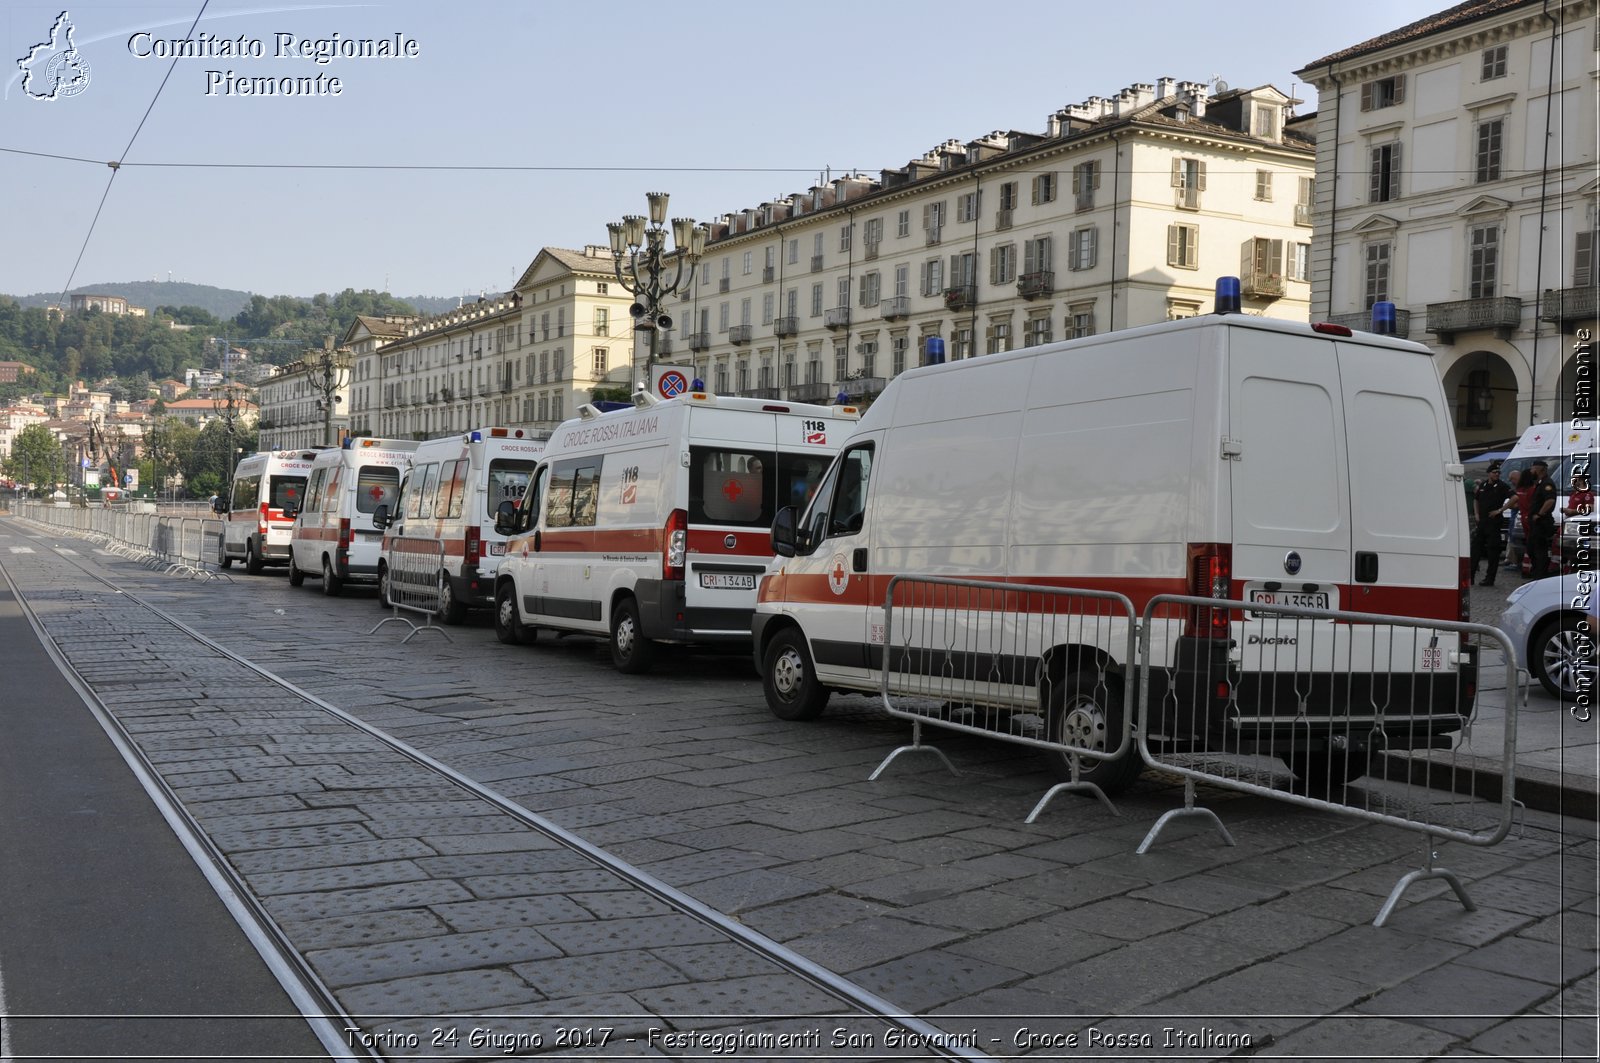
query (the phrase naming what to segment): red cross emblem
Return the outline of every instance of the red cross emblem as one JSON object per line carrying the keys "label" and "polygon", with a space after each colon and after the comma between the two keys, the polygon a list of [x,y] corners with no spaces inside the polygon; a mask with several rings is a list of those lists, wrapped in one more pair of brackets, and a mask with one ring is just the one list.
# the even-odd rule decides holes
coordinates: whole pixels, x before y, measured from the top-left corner
{"label": "red cross emblem", "polygon": [[834,580],[842,582],[846,577],[846,573],[843,565],[841,561],[836,561],[834,569],[832,573]]}
{"label": "red cross emblem", "polygon": [[725,483],[722,492],[730,502],[736,501],[742,494],[744,490],[741,484],[735,479],[730,478]]}
{"label": "red cross emblem", "polygon": [[385,489],[380,485],[374,485],[369,492],[371,498],[376,502],[382,500],[385,494]]}

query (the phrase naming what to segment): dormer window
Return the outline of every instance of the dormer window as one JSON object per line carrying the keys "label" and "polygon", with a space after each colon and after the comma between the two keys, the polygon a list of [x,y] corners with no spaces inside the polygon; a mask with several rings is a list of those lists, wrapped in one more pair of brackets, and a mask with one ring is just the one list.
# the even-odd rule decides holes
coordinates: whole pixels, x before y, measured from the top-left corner
{"label": "dormer window", "polygon": [[1256,103],[1253,108],[1253,134],[1264,139],[1276,140],[1278,136],[1279,111],[1277,107]]}

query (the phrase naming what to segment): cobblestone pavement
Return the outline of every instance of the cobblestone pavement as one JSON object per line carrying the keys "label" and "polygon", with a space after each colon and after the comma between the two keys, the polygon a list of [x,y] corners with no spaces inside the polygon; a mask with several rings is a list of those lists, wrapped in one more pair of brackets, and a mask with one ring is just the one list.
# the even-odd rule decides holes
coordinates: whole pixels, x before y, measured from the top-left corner
{"label": "cobblestone pavement", "polygon": [[[936,736],[964,776],[899,762],[876,783],[865,778],[907,731],[864,698],[838,698],[816,723],[782,723],[768,714],[746,658],[668,654],[654,675],[618,676],[595,641],[541,637],[533,647],[501,647],[485,618],[401,645],[398,627],[367,633],[381,615],[369,590],[329,599],[276,574],[205,583],[164,576],[57,535],[66,550],[0,557],[35,612],[340,1001],[371,1030],[426,1037],[446,1012],[504,1039],[540,1030],[551,1058],[618,1053],[617,1044],[556,1050],[548,1015],[637,1037],[654,1025],[678,1037],[626,1044],[626,1058],[710,1056],[709,1034],[744,1029],[792,1033],[792,1049],[732,1052],[733,1057],[883,1058],[905,1054],[886,1042],[884,1023],[603,863],[599,864],[350,724],[196,644],[79,571],[80,563],[277,675],[855,985],[999,1058],[1161,1057],[1594,1059],[1596,1052],[1596,824],[1532,812],[1496,847],[1440,846],[1438,862],[1460,874],[1478,910],[1465,912],[1441,882],[1414,886],[1383,929],[1369,924],[1397,879],[1423,863],[1421,835],[1222,790],[1202,793],[1239,843],[1230,849],[1199,828],[1174,828],[1144,857],[1132,852],[1156,817],[1182,801],[1173,778],[1150,775],[1110,813],[1094,802],[1061,797],[1031,826],[1022,820],[1049,782],[1032,753],[1002,743]],[[444,1054],[502,1059],[510,1040]]]}

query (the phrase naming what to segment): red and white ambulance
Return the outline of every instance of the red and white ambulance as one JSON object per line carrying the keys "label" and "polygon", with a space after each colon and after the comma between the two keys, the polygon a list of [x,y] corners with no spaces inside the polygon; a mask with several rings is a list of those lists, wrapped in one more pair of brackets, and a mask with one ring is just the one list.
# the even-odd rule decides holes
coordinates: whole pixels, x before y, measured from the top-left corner
{"label": "red and white ambulance", "polygon": [[771,558],[769,530],[778,508],[804,504],[860,415],[854,407],[815,405],[693,392],[665,401],[638,392],[631,408],[602,413],[589,405],[555,431],[520,507],[504,506],[498,527],[510,538],[495,583],[496,629],[502,642],[522,642],[540,628],[610,637],[613,664],[625,673],[647,670],[658,643],[748,645],[757,584]]}
{"label": "red and white ambulance", "polygon": [[265,566],[288,563],[294,512],[301,508],[307,479],[319,449],[259,452],[238,462],[228,494],[217,498],[213,509],[226,520],[219,548],[219,564],[226,569],[236,560],[243,560],[247,573],[260,574]]}
{"label": "red and white ambulance", "polygon": [[342,447],[322,450],[315,456],[306,486],[304,504],[295,514],[291,538],[289,581],[299,587],[307,576],[320,577],[323,594],[336,595],[348,581],[376,582],[382,529],[373,519],[380,506],[393,506],[398,496],[402,473],[418,445],[417,441],[356,437],[346,439]]}

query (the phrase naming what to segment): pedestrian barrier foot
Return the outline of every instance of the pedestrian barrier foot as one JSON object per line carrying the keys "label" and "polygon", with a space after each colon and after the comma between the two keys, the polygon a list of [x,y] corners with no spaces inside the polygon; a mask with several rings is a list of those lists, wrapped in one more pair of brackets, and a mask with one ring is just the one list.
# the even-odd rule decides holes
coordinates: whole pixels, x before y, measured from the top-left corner
{"label": "pedestrian barrier foot", "polygon": [[1139,855],[1145,855],[1168,823],[1180,818],[1200,818],[1208,820],[1214,827],[1226,845],[1235,847],[1236,843],[1219,818],[1211,809],[1195,806],[1195,782],[1193,778],[1185,776],[1184,807],[1170,810],[1159,817],[1135,851]]}
{"label": "pedestrian barrier foot", "polygon": [[1459,877],[1451,870],[1433,867],[1436,853],[1432,838],[1427,838],[1425,866],[1421,869],[1410,872],[1401,877],[1383,905],[1373,923],[1373,927],[1383,927],[1404,893],[1413,884],[1428,879],[1442,879],[1450,885],[1466,911],[1476,911],[1477,907],[1467,894]]}
{"label": "pedestrian barrier foot", "polygon": [[1120,817],[1120,813],[1099,785],[1077,779],[1056,784],[1044,794],[1025,819],[1025,823],[1033,823],[1052,799],[1059,793],[1068,792],[1079,792],[1089,794],[1095,797],[1114,815]]}
{"label": "pedestrian barrier foot", "polygon": [[392,615],[381,620],[369,631],[368,635],[375,634],[380,628],[392,622],[398,622],[406,625],[412,629],[401,641],[403,645],[408,642],[419,633],[426,631],[436,632],[449,641],[454,641],[442,628],[434,626],[431,622],[419,625],[407,618],[396,615]]}
{"label": "pedestrian barrier foot", "polygon": [[953,765],[945,754],[936,747],[927,745],[922,742],[920,721],[914,719],[912,723],[913,733],[911,744],[899,747],[892,751],[869,776],[868,781],[876,781],[893,761],[903,753],[930,753],[939,758],[953,775],[959,777],[962,773]]}

